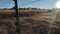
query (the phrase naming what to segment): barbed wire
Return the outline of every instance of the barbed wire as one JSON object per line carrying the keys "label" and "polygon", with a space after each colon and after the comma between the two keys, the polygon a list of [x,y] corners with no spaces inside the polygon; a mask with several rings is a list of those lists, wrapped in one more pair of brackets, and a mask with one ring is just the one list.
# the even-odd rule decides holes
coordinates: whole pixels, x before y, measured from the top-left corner
{"label": "barbed wire", "polygon": [[[29,5],[39,1],[41,0],[34,0],[36,1],[29,2],[19,6],[19,7],[22,6]],[[0,4],[0,7],[4,6],[10,3],[11,0],[9,0],[5,2]]]}
{"label": "barbed wire", "polygon": [[22,5],[19,6],[23,6],[35,3],[36,2],[40,1],[41,0],[37,0],[35,1],[31,1],[33,2],[26,3]]}

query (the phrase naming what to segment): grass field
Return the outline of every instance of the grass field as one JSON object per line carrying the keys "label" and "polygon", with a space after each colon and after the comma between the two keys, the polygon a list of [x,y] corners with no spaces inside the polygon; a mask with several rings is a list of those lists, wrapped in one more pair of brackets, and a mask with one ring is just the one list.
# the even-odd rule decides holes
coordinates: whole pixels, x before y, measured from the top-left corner
{"label": "grass field", "polygon": [[[42,31],[47,32],[47,31],[49,24],[49,20],[53,19],[51,18],[51,14],[52,16],[51,12],[48,12],[48,10],[18,10],[19,12],[19,25],[20,23],[19,27],[20,26],[19,30],[20,30],[22,34],[28,34],[28,33],[32,34],[30,33],[35,34],[40,34],[41,32],[39,31]],[[16,19],[14,16],[15,16],[15,10],[0,10],[0,12],[2,15],[2,22],[4,25],[2,26],[6,26],[4,27],[8,29],[7,30],[6,32],[9,30],[11,30],[10,32],[13,33],[16,29],[17,26],[15,25]],[[9,28],[6,27],[11,27],[10,28],[10,29]],[[9,24],[9,25],[8,26],[8,24]],[[58,31],[59,31],[59,30],[58,29]]]}

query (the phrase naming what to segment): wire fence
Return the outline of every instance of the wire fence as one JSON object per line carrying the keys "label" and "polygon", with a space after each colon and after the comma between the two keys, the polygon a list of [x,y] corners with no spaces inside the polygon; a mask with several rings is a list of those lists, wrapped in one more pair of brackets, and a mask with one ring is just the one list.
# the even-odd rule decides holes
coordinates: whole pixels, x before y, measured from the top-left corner
{"label": "wire fence", "polygon": [[[13,9],[11,10],[0,10],[1,11],[0,16],[0,34],[56,34],[60,34],[59,32],[60,32],[57,28],[57,27],[50,27],[52,28],[48,27],[53,24],[50,24],[56,21],[55,20],[54,15],[56,15],[54,12],[48,12],[48,9],[47,12],[44,13],[45,10],[39,9],[38,11],[37,9],[33,10],[30,9],[26,10],[18,10],[19,14],[18,12],[19,22],[19,31],[21,32],[18,33],[16,30],[18,26],[16,26],[15,22],[16,24],[16,20],[15,16],[16,18],[15,14],[15,10]],[[30,4],[36,2],[37,2],[41,0],[35,0],[37,1],[30,2],[23,5],[20,6],[22,6]],[[7,5],[5,4],[9,3],[10,0],[8,1],[7,1],[3,4]],[[0,5],[0,6],[4,6],[2,5]],[[3,12],[4,11],[6,12]],[[22,11],[23,11],[23,12],[22,13]],[[46,15],[47,15],[47,16],[46,17]],[[47,17],[48,16],[50,17]],[[56,17],[57,16],[55,16],[55,17]],[[59,28],[60,27],[58,27],[58,28]],[[49,28],[50,28],[50,29],[49,30]],[[50,30],[51,29],[51,32]]]}

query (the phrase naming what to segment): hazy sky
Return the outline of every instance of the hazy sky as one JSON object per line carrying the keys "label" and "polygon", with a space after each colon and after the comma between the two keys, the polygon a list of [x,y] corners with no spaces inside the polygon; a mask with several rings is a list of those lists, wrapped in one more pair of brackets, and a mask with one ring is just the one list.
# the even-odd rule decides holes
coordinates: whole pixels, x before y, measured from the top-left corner
{"label": "hazy sky", "polygon": [[[21,7],[27,7],[25,8],[29,7],[40,8],[55,8],[56,2],[60,0],[18,0],[18,6]],[[0,8],[10,8],[14,6],[14,2],[11,0],[0,0]]]}

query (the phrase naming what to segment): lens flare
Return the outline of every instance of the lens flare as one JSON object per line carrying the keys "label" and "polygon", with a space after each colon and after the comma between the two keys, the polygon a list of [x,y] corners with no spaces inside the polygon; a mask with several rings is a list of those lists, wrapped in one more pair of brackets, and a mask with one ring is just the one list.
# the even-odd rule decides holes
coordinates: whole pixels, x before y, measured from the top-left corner
{"label": "lens flare", "polygon": [[59,0],[56,4],[56,8],[60,8],[60,2]]}

